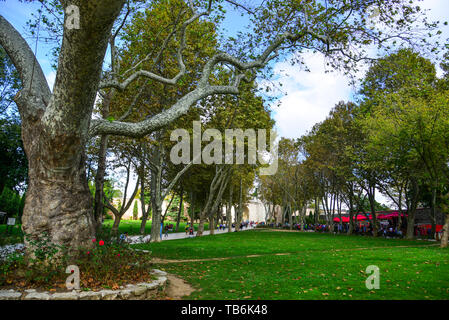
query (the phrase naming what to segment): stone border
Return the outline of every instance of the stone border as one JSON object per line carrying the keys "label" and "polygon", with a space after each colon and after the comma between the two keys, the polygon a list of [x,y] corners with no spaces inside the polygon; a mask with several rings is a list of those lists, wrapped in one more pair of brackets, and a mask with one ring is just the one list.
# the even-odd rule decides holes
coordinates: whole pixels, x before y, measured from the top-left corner
{"label": "stone border", "polygon": [[16,291],[12,289],[8,290],[0,290],[0,300],[139,300],[152,299],[156,297],[159,290],[165,291],[167,280],[167,273],[157,269],[153,269],[150,273],[158,278],[150,283],[139,283],[135,285],[127,285],[119,290],[102,290],[97,292],[93,291],[88,291],[74,290],[69,292],[51,293],[46,291],[44,292],[38,292],[34,289],[29,289],[22,292]]}

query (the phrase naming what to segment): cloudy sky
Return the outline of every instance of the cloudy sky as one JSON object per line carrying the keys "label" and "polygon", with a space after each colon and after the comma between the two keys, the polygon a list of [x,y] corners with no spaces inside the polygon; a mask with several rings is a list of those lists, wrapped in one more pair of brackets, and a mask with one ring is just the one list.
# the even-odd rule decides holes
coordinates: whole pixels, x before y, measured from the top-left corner
{"label": "cloudy sky", "polygon": [[[324,60],[322,56],[317,54],[305,53],[304,59],[311,72],[300,70],[299,66],[292,66],[287,62],[280,62],[275,65],[275,73],[279,78],[283,85],[283,90],[288,94],[280,99],[280,107],[274,107],[273,110],[277,129],[280,136],[291,138],[299,137],[311,129],[315,123],[323,121],[335,104],[342,100],[346,101],[353,100],[354,88],[349,86],[349,80],[344,75],[336,73],[325,73]],[[425,0],[419,4],[422,8],[429,9],[428,16],[434,20],[445,21],[449,18],[449,1],[445,0]],[[442,26],[443,35],[442,39],[449,39],[449,28],[446,26]]]}
{"label": "cloudy sky", "polygon": [[300,137],[313,127],[313,125],[325,119],[332,107],[341,100],[349,100],[352,95],[353,89],[349,84],[349,80],[343,75],[335,72],[331,73],[325,73],[324,62],[323,56],[319,54],[307,53],[303,55],[310,72],[302,70],[297,66],[292,66],[287,62],[276,63],[274,71],[279,78],[278,82],[282,83],[282,89],[285,94],[280,99],[279,105],[273,106],[273,116],[276,121],[276,127],[280,136],[290,138]]}
{"label": "cloudy sky", "polygon": [[[355,89],[350,87],[348,79],[343,75],[336,73],[324,73],[324,58],[318,54],[307,53],[303,56],[311,72],[302,71],[298,66],[291,66],[287,61],[278,63],[274,67],[275,75],[283,85],[283,91],[287,94],[280,99],[280,107],[273,107],[273,116],[276,121],[276,127],[279,135],[290,138],[299,137],[311,129],[314,124],[325,119],[332,107],[341,100],[351,100]],[[6,0],[6,2],[0,0],[0,13],[20,31],[24,31],[26,27],[26,22],[40,6],[38,2],[27,4],[22,3],[17,0]],[[432,20],[446,21],[449,17],[449,0],[424,0],[420,2],[422,8],[429,9],[428,15]],[[55,78],[55,72],[51,67],[50,59],[47,55],[50,47],[40,42],[37,47],[37,56],[49,83],[52,88]],[[224,27],[229,34],[234,34],[238,31],[244,30],[245,22],[238,14],[233,14],[224,22]],[[449,26],[442,27],[443,39],[449,38]],[[35,38],[26,38],[31,47],[35,48]]]}

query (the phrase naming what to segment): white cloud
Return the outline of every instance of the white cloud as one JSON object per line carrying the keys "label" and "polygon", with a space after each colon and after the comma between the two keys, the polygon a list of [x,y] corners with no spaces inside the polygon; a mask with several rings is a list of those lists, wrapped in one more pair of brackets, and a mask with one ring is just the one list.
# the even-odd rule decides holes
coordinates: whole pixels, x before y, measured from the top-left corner
{"label": "white cloud", "polygon": [[316,123],[324,120],[336,103],[342,100],[346,101],[350,99],[352,91],[347,77],[337,72],[325,73],[325,64],[323,55],[315,53],[307,53],[302,56],[311,72],[305,71],[297,65],[293,66],[287,62],[282,62],[275,65],[274,70],[275,74],[278,78],[286,95],[280,98],[280,107],[274,109],[274,115],[273,117],[276,121],[277,130],[281,136],[290,138],[299,137],[311,129]]}
{"label": "white cloud", "polygon": [[46,79],[48,84],[51,91],[53,91],[53,87],[55,82],[56,74],[55,70],[50,72],[46,74]]}
{"label": "white cloud", "polygon": [[[280,136],[288,138],[296,138],[307,133],[317,123],[325,120],[332,108],[340,101],[349,101],[354,91],[347,76],[337,72],[326,73],[324,58],[321,54],[307,53],[303,55],[310,72],[305,71],[297,65],[293,66],[287,62],[279,63],[275,65],[274,70],[275,74],[282,85],[283,90],[287,95],[280,97],[280,107],[274,109],[274,113],[273,117],[276,122],[276,127]],[[377,201],[385,204],[391,202],[378,191],[375,196]],[[359,79],[367,71],[365,66],[357,75]],[[274,95],[280,95],[275,89]]]}
{"label": "white cloud", "polygon": [[[288,95],[280,97],[280,108],[274,108],[274,113],[273,117],[276,121],[276,126],[280,136],[290,138],[299,137],[304,134],[313,127],[316,123],[324,120],[335,104],[342,100],[346,101],[350,100],[353,92],[353,88],[349,86],[349,79],[343,75],[335,72],[331,73],[325,73],[325,64],[323,56],[317,53],[308,52],[302,55],[306,64],[309,68],[311,72],[307,72],[301,69],[299,65],[292,66],[287,62],[277,63],[274,68],[275,73],[282,85],[283,90]],[[430,10],[427,13],[430,20],[438,20],[441,22],[448,20],[445,14],[449,9],[449,2],[440,0],[428,0],[418,3],[422,8]],[[449,26],[445,26],[441,24],[440,26],[443,33],[441,39],[449,38]],[[372,56],[376,55],[376,50],[374,49],[369,51]],[[362,69],[357,76],[359,78],[365,73]],[[275,89],[274,94],[280,95]],[[437,71],[441,74],[441,70]],[[267,84],[263,82],[260,84]]]}

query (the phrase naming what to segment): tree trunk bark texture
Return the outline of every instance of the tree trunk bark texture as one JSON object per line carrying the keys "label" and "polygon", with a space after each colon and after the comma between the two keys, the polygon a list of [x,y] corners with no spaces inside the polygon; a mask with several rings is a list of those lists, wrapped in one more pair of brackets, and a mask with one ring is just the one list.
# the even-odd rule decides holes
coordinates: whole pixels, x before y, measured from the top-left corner
{"label": "tree trunk bark texture", "polygon": [[209,227],[210,235],[214,235],[215,233],[215,217],[213,216],[211,216],[209,220]]}
{"label": "tree trunk bark texture", "polygon": [[92,199],[87,183],[85,173],[84,158],[80,157],[78,165],[67,170],[55,172],[47,169],[39,155],[35,152],[38,146],[30,141],[37,137],[28,130],[23,130],[24,142],[27,146],[29,166],[29,183],[22,220],[22,230],[26,234],[25,243],[29,248],[28,236],[32,239],[39,239],[43,234],[47,234],[51,242],[64,246],[69,252],[74,252],[81,246],[89,247],[95,235],[95,223],[93,218]]}
{"label": "tree trunk bark texture", "polygon": [[177,218],[176,222],[176,226],[175,231],[178,232],[179,228],[180,220],[181,216],[181,212],[184,213],[183,206],[183,197],[184,191],[183,193],[183,188],[181,188],[180,202],[179,205]]}
{"label": "tree trunk bark texture", "polygon": [[199,222],[196,236],[202,236],[204,231],[204,225],[206,218],[205,216],[201,211],[200,216],[200,220]]}
{"label": "tree trunk bark texture", "polygon": [[[50,242],[66,247],[69,252],[74,252],[79,246],[88,247],[93,245],[91,240],[95,235],[95,225],[93,211],[93,201],[88,187],[85,170],[85,147],[88,139],[91,116],[101,75],[102,65],[112,27],[125,1],[100,0],[98,1],[75,1],[80,13],[82,27],[75,30],[65,28],[58,60],[58,67],[53,92],[51,92],[41,68],[32,51],[16,29],[9,24],[4,18],[0,16],[0,42],[13,62],[21,77],[23,88],[16,96],[15,100],[18,106],[22,121],[22,138],[29,163],[29,183],[22,220],[23,232],[29,237],[36,239],[46,233]],[[27,254],[32,253],[33,249],[26,237]],[[63,2],[64,9],[69,3]]]}
{"label": "tree trunk bark texture", "polygon": [[103,220],[103,211],[104,207],[103,203],[104,193],[104,180],[106,169],[106,158],[107,148],[109,137],[110,136],[104,135],[100,137],[100,146],[98,158],[98,166],[97,173],[95,177],[95,189],[94,210],[94,214],[96,226],[97,232],[101,227]]}
{"label": "tree trunk bark texture", "polygon": [[445,222],[444,226],[443,227],[443,233],[441,238],[441,242],[440,244],[441,248],[445,248],[448,246],[449,232],[449,213],[446,213]]}
{"label": "tree trunk bark texture", "polygon": [[161,240],[161,227],[162,209],[160,206],[157,206],[153,207],[152,223],[151,230],[151,242],[160,242]]}

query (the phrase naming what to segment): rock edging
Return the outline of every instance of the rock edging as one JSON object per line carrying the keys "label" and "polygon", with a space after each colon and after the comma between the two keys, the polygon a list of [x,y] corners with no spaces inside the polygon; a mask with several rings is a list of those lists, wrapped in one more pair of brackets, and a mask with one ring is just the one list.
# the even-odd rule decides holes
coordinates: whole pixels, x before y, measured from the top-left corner
{"label": "rock edging", "polygon": [[15,291],[14,289],[6,290],[0,290],[0,300],[139,300],[152,299],[156,297],[159,291],[165,291],[167,280],[167,273],[157,269],[152,269],[151,274],[156,276],[156,279],[149,283],[140,283],[133,285],[130,284],[118,290],[103,290],[95,292],[93,291],[85,291],[75,290],[67,292],[49,293],[51,292],[38,292],[34,289],[28,289],[23,292]]}

